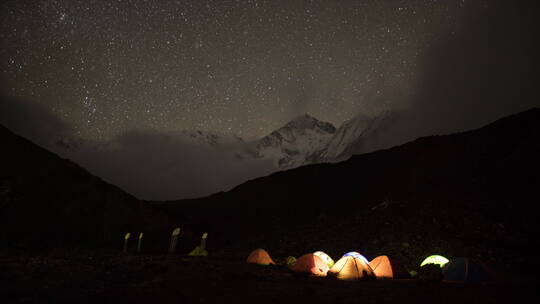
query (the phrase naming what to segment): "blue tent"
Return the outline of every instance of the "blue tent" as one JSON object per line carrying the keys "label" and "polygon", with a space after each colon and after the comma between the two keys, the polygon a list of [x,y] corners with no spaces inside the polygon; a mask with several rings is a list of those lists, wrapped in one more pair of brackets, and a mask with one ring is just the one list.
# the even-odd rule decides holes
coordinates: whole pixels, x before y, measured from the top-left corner
{"label": "blue tent", "polygon": [[477,259],[460,257],[452,259],[442,268],[443,280],[448,281],[477,283],[498,281],[499,277],[496,272],[484,263]]}
{"label": "blue tent", "polygon": [[358,258],[365,262],[367,264],[369,264],[369,261],[364,256],[357,252],[353,251],[351,252],[349,252],[343,255],[343,257],[350,256],[355,257],[353,258]]}

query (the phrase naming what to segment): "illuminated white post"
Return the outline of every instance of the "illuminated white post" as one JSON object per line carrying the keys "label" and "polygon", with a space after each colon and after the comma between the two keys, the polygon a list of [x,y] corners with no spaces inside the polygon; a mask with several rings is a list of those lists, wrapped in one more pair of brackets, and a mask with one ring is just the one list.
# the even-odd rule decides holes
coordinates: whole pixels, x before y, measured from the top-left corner
{"label": "illuminated white post", "polygon": [[206,245],[206,241],[208,234],[209,233],[203,233],[201,240],[201,244],[200,246],[201,250],[205,250]]}
{"label": "illuminated white post", "polygon": [[173,253],[175,250],[179,234],[180,234],[180,228],[175,228],[172,233],[171,238],[169,250],[169,253]]}
{"label": "illuminated white post", "polygon": [[126,233],[124,237],[124,245],[123,252],[126,253],[127,253],[128,243],[130,237],[130,233]]}
{"label": "illuminated white post", "polygon": [[142,241],[144,233],[142,231],[139,235],[138,241],[137,252],[140,253],[142,244]]}

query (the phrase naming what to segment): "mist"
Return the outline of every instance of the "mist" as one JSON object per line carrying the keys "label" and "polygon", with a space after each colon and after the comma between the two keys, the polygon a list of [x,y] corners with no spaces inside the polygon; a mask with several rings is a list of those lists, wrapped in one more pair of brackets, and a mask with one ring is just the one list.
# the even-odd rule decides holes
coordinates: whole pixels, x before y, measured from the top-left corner
{"label": "mist", "polygon": [[[401,104],[408,105],[395,113],[390,125],[386,125],[370,137],[365,139],[357,152],[366,152],[401,144],[422,136],[448,134],[478,128],[505,116],[532,108],[540,106],[537,87],[538,81],[538,48],[534,43],[539,33],[532,4],[528,5],[524,1],[519,5],[509,1],[474,1],[467,4],[464,16],[458,28],[449,28],[437,39],[423,56],[417,87],[411,98],[406,100],[392,95],[389,110],[394,110]],[[502,15],[505,21],[500,21]]]}
{"label": "mist", "polygon": [[15,133],[28,139],[42,147],[63,157],[73,160],[93,174],[141,199],[156,200],[170,200],[200,197],[227,190],[252,178],[268,174],[276,170],[271,160],[243,156],[242,152],[248,153],[251,143],[241,142],[210,145],[191,140],[181,133],[140,130],[132,130],[106,141],[85,141],[77,136],[72,128],[46,108],[35,102],[21,99],[2,97],[0,101],[0,122]]}
{"label": "mist", "polygon": [[56,144],[60,144],[64,138],[75,138],[74,130],[70,125],[60,119],[46,107],[36,102],[20,98],[4,96],[0,96],[0,123],[7,127],[13,132],[22,136],[47,149],[53,148]]}
{"label": "mist", "polygon": [[132,194],[142,199],[163,200],[172,200],[182,198],[191,198],[204,196],[221,191],[228,190],[237,185],[242,183],[255,176],[262,176],[276,170],[270,161],[259,159],[243,159],[237,152],[242,150],[244,143],[228,144],[213,146],[194,143],[177,134],[135,130],[122,135],[107,143],[91,143],[67,154],[85,168],[91,168],[93,173],[110,181]]}

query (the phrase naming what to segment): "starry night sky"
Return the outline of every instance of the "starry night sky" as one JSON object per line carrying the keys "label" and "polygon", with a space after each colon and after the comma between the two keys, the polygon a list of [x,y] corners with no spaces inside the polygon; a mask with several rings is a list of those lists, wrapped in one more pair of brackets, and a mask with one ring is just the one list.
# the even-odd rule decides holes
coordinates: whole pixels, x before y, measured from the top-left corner
{"label": "starry night sky", "polygon": [[3,1],[1,8],[1,95],[17,97],[39,103],[73,128],[78,136],[86,139],[105,140],[132,129],[173,130],[196,129],[225,133],[234,133],[245,138],[263,137],[295,116],[306,113],[337,125],[359,113],[374,114],[386,109],[406,107],[417,86],[420,61],[423,55],[440,35],[459,32],[465,1],[264,1],[260,0],[216,1],[190,0],[174,1]]}
{"label": "starry night sky", "polygon": [[201,147],[176,139],[180,130],[200,130],[220,134],[236,134],[251,143],[277,129],[298,115],[306,113],[337,126],[358,115],[377,116],[383,111],[392,111],[399,118],[377,135],[378,148],[390,147],[422,136],[457,132],[480,127],[502,117],[540,105],[538,94],[538,39],[540,35],[535,1],[479,0],[330,1],[254,0],[221,1],[93,0],[3,1],[0,5],[0,124],[65,158],[70,158],[94,174],[141,198],[152,199],[172,199],[201,196],[228,189],[250,179],[276,171],[269,161],[243,160],[241,164],[229,147]]}

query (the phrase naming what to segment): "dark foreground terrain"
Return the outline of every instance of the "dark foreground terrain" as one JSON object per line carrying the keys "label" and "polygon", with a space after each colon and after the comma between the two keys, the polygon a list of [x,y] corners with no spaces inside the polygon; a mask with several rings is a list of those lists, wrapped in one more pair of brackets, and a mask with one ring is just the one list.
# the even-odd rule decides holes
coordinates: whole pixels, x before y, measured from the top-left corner
{"label": "dark foreground terrain", "polygon": [[192,258],[179,255],[155,255],[123,256],[113,254],[109,255],[89,255],[66,258],[59,255],[46,257],[0,257],[0,298],[3,303],[162,303],[349,303],[516,303],[534,295],[536,291],[530,283],[469,284],[426,282],[411,280],[344,281],[329,278],[316,278],[296,275],[283,266],[262,266],[245,263],[242,257],[226,257]]}
{"label": "dark foreground terrain", "polygon": [[[540,109],[536,108],[503,118],[479,129],[450,135],[425,137],[394,148],[356,156],[342,163],[313,165],[277,173],[247,182],[226,193],[219,193],[206,198],[169,202],[144,202],[105,182],[68,160],[63,159],[0,127],[0,136],[5,157],[0,162],[0,303],[121,302],[157,303],[232,302],[357,303],[390,302],[514,303],[537,291],[532,287],[540,268],[540,262],[533,253],[537,252],[540,159]],[[243,262],[251,250],[261,247],[267,249],[275,260],[321,250],[335,257],[352,250],[361,252],[371,258],[386,254],[412,270],[428,255],[441,254],[447,257],[471,257],[491,264],[506,280],[498,285],[471,285],[408,281],[348,282],[294,276],[286,268],[249,266]],[[120,256],[119,252],[128,231],[135,237],[143,231],[146,253],[167,252],[171,231],[176,227],[182,227],[177,252],[185,253],[197,246],[203,233],[209,233],[207,248],[211,255],[205,260],[175,255]],[[108,253],[88,254],[94,248],[116,248]],[[135,241],[129,241],[128,251],[134,252]],[[78,253],[64,249],[51,253],[56,248],[76,248]]]}

